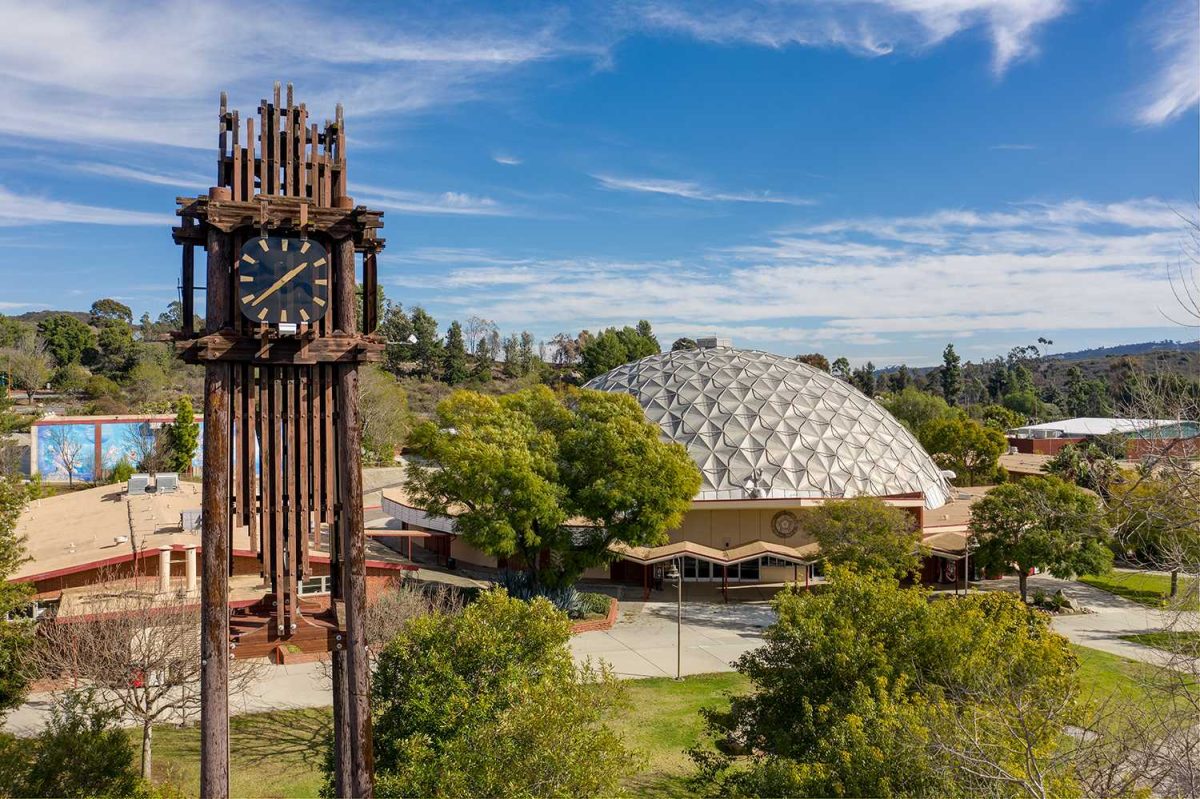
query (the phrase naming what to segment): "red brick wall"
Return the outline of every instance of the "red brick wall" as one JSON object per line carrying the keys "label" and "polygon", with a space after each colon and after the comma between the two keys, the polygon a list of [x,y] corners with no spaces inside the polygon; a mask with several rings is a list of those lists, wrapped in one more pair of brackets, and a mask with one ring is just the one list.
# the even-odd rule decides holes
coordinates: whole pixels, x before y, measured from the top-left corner
{"label": "red brick wall", "polygon": [[1069,438],[1048,438],[1042,439],[1007,437],[1008,445],[1016,448],[1018,452],[1025,454],[1034,454],[1055,455],[1069,444],[1076,444],[1083,441],[1083,437]]}

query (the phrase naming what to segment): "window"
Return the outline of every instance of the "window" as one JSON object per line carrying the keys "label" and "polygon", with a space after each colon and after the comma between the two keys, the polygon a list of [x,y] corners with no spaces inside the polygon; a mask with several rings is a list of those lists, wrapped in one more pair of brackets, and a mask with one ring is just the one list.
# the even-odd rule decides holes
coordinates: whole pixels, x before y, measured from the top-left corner
{"label": "window", "polygon": [[328,594],[331,590],[331,575],[317,575],[304,580],[298,585],[299,596],[307,596],[323,594]]}

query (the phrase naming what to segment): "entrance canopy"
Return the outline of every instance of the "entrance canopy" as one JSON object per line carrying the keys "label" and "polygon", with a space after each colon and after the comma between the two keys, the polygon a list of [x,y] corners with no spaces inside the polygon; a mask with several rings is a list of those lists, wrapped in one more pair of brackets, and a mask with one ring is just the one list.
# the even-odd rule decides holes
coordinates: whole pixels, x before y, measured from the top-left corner
{"label": "entrance canopy", "polygon": [[688,541],[680,541],[657,547],[633,547],[617,543],[611,545],[610,550],[625,560],[642,565],[651,565],[686,556],[718,565],[729,566],[769,556],[783,561],[799,565],[810,565],[818,559],[820,549],[814,542],[798,547],[793,547],[766,541],[755,541],[730,549],[719,549]]}

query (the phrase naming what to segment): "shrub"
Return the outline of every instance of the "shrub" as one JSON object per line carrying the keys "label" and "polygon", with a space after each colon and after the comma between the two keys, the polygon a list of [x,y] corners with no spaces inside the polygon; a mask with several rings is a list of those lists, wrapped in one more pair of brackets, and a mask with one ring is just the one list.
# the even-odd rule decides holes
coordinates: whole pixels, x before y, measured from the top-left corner
{"label": "shrub", "polygon": [[550,587],[537,583],[532,573],[523,571],[505,571],[497,582],[507,590],[509,596],[527,602],[539,597],[544,597],[558,609],[566,613],[573,618],[578,618],[582,615],[581,594],[573,586],[557,587]]}
{"label": "shrub", "polygon": [[134,468],[125,457],[122,457],[114,466],[109,475],[109,482],[116,484],[125,483],[132,477],[135,472]]}
{"label": "shrub", "polygon": [[611,600],[609,596],[605,594],[592,592],[582,592],[579,594],[580,604],[580,611],[582,616],[606,616],[610,608]]}

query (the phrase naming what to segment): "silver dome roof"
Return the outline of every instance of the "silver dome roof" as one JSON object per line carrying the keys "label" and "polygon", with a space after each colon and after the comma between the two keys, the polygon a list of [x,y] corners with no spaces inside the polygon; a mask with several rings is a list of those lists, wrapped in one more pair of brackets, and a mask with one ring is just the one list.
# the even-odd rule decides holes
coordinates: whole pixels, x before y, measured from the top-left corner
{"label": "silver dome roof", "polygon": [[664,439],[685,445],[704,477],[698,499],[885,496],[921,492],[927,508],[937,508],[948,500],[951,491],[940,470],[909,431],[881,406],[844,381],[797,361],[765,352],[717,347],[657,354],[617,368],[586,383],[586,388],[629,393],[637,399],[649,420],[659,425]]}

